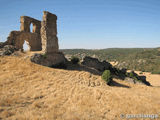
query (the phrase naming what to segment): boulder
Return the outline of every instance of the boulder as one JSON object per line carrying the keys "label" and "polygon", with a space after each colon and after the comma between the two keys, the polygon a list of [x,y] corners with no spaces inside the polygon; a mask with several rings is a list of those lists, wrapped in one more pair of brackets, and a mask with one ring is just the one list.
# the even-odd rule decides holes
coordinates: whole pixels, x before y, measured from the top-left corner
{"label": "boulder", "polygon": [[102,63],[106,71],[107,70],[108,70],[112,68],[112,66],[109,62],[103,61]]}
{"label": "boulder", "polygon": [[2,42],[0,42],[0,48],[3,48],[4,47],[4,43]]}
{"label": "boulder", "polygon": [[131,73],[127,73],[127,77],[125,77],[124,81],[125,81],[136,84],[143,84],[149,86],[150,86],[150,84],[147,80],[146,82],[146,76],[140,76],[133,71],[129,72]]}
{"label": "boulder", "polygon": [[16,46],[10,45],[6,45],[2,48],[0,48],[0,56],[7,55],[12,55],[10,54],[14,53],[14,51],[18,50],[14,47]]}
{"label": "boulder", "polygon": [[31,62],[32,62],[42,65],[50,67],[61,68],[65,68],[66,66],[66,62],[67,62],[66,58],[65,58],[63,53],[59,52],[57,52],[53,54],[37,54],[37,53],[30,57],[32,58],[30,58]]}
{"label": "boulder", "polygon": [[146,76],[139,76],[139,79],[145,84],[149,86],[152,85],[147,81],[146,80]]}
{"label": "boulder", "polygon": [[98,71],[103,72],[105,70],[107,70],[111,68],[113,66],[111,64],[105,61],[101,62],[96,58],[91,58],[93,57],[86,56],[83,60],[82,64],[86,66],[91,67],[98,70]]}
{"label": "boulder", "polygon": [[127,77],[124,79],[124,81],[135,84],[136,82],[133,78]]}
{"label": "boulder", "polygon": [[126,68],[120,68],[119,71],[120,69],[121,73],[126,74],[127,70]]}
{"label": "boulder", "polygon": [[135,84],[141,84],[145,85],[150,86],[150,83],[148,81],[144,80],[143,81],[141,80],[135,80],[134,78],[126,77],[124,80],[124,81]]}

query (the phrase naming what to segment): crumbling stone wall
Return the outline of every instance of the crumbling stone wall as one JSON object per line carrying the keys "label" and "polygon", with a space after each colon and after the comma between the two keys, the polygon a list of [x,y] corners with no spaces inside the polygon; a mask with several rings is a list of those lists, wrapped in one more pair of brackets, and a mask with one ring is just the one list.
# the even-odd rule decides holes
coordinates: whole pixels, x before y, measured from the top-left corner
{"label": "crumbling stone wall", "polygon": [[[11,31],[8,37],[6,42],[4,42],[4,45],[13,45],[18,49],[23,49],[23,45],[25,41],[27,42],[30,49],[30,51],[38,51],[42,50],[41,37],[40,33],[41,25],[41,21],[35,19],[27,16],[21,16],[20,21],[21,22],[20,31]],[[33,29],[32,31],[34,32],[30,32],[30,25],[33,24]]]}
{"label": "crumbling stone wall", "polygon": [[57,30],[57,16],[53,14],[46,11],[44,11],[43,14],[43,20],[41,24],[42,28],[41,26],[41,31],[42,47],[42,51],[44,51],[46,53],[51,53],[58,52],[59,47],[58,45]]}
{"label": "crumbling stone wall", "polygon": [[[8,37],[6,42],[3,44],[0,43],[0,47],[6,45],[12,45],[18,49],[23,49],[23,45],[25,41],[26,41],[30,49],[30,51],[38,51],[42,50],[44,52],[41,54],[36,54],[31,57],[31,61],[36,63],[39,64],[47,66],[61,66],[65,64],[67,60],[65,58],[63,53],[61,52],[59,52],[58,40],[57,35],[57,16],[53,14],[46,11],[44,11],[43,14],[43,18],[42,22],[30,17],[26,16],[21,16],[20,21],[21,22],[20,31],[11,31]],[[33,24],[33,29],[31,33],[30,31],[30,25]],[[45,53],[45,58],[44,56]]]}
{"label": "crumbling stone wall", "polygon": [[[50,13],[46,11],[44,11],[43,14],[43,18],[42,22],[33,18],[26,16],[21,16],[20,21],[21,25],[20,27],[20,31],[11,31],[11,32],[8,37],[6,42],[3,44],[8,45],[13,45],[18,49],[23,49],[23,45],[26,40],[30,49],[30,51],[38,51],[43,50],[43,52],[49,54],[58,53],[59,51],[58,41],[57,34],[57,16],[54,14]],[[30,25],[33,24],[33,29],[31,33],[30,29]]]}
{"label": "crumbling stone wall", "polygon": [[27,42],[30,49],[30,51],[37,51],[41,50],[41,42],[39,42],[39,37],[37,33],[33,33],[21,31],[11,31],[8,38],[7,37],[7,41],[4,43],[7,45],[13,45],[18,49],[23,49],[23,45],[25,41]]}
{"label": "crumbling stone wall", "polygon": [[41,22],[41,21],[35,19],[27,16],[21,16],[20,20],[21,26],[20,27],[20,31],[31,32],[30,29],[30,25],[33,24],[33,33],[35,33],[39,34],[40,37]]}

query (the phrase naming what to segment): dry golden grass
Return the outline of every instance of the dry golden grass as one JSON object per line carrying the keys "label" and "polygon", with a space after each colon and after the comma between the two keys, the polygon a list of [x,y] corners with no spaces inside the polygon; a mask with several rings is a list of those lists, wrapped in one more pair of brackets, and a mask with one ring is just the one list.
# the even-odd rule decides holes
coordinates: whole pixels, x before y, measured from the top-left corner
{"label": "dry golden grass", "polygon": [[150,87],[142,85],[138,85],[130,84],[120,80],[114,79],[118,84],[118,86],[113,86],[111,87],[106,85],[100,76],[91,74],[91,73],[83,71],[69,70],[62,70],[50,68],[34,64],[29,61],[27,57],[24,56],[18,57],[0,57],[0,118],[5,120],[120,120],[120,114],[155,114],[160,113],[160,76],[158,76],[153,79],[153,75],[149,75],[150,77],[146,79],[155,87]]}

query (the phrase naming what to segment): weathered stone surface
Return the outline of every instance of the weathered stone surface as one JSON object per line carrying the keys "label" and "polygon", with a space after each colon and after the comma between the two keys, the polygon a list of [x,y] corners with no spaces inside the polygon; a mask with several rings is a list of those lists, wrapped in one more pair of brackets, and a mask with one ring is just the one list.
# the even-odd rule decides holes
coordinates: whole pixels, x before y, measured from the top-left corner
{"label": "weathered stone surface", "polygon": [[46,11],[44,11],[43,14],[43,21],[41,23],[41,32],[42,48],[42,52],[43,50],[44,54],[36,54],[31,57],[31,61],[45,66],[56,67],[63,65],[67,64],[66,63],[66,59],[63,54],[64,53],[59,52],[58,42],[57,33],[57,26],[56,19],[57,21],[57,16],[53,14]]}
{"label": "weathered stone surface", "polygon": [[0,48],[3,48],[4,46],[4,42],[0,42]]}
{"label": "weathered stone surface", "polygon": [[[31,43],[32,45],[30,51],[40,51],[42,49],[41,44],[41,37],[40,33],[41,25],[41,21],[35,19],[27,16],[21,16],[20,21],[21,22],[20,31],[26,32],[26,38],[25,37],[21,39],[26,39],[27,38],[26,42],[27,41],[29,45],[29,48]],[[33,25],[33,30],[30,30],[30,27],[32,23]],[[33,32],[34,34],[34,35],[32,34]],[[30,36],[29,34],[30,32]],[[23,36],[22,34],[21,36]]]}
{"label": "weathered stone surface", "polygon": [[[27,16],[21,16],[20,21],[21,22],[20,31],[30,32],[33,31],[31,32],[39,34],[40,37],[41,22],[41,21],[35,19]],[[30,30],[30,25],[33,24],[33,29],[34,30]]]}
{"label": "weathered stone surface", "polygon": [[30,51],[37,51],[41,50],[41,42],[39,38],[39,35],[37,33],[33,33],[22,31],[11,31],[8,38],[7,37],[7,41],[4,43],[7,45],[13,45],[18,49],[23,49],[23,45],[25,41],[27,42],[30,49]]}
{"label": "weathered stone surface", "polygon": [[108,70],[112,68],[112,66],[109,62],[103,61],[102,64],[103,65],[105,70]]}
{"label": "weathered stone surface", "polygon": [[[18,51],[18,49],[22,49],[23,51],[23,45],[25,41],[26,41],[30,49],[30,51],[41,51],[43,46],[44,55],[40,54],[36,54],[31,57],[31,61],[36,63],[39,64],[47,66],[56,66],[60,64],[62,65],[62,63],[65,64],[66,60],[63,54],[64,53],[59,52],[58,40],[57,35],[57,25],[56,20],[57,22],[57,16],[53,14],[46,11],[45,10],[43,16],[43,20],[42,22],[33,18],[26,16],[21,16],[20,21],[21,22],[20,31],[11,31],[8,37],[6,42],[2,43],[0,43],[0,47],[2,48],[6,45],[13,45]],[[33,24],[33,29],[31,33],[30,29],[30,25]],[[8,53],[3,53],[6,54],[10,54],[10,52],[6,52]]]}
{"label": "weathered stone surface", "polygon": [[133,78],[127,77],[124,79],[124,81],[135,84],[136,82]]}
{"label": "weathered stone surface", "polygon": [[16,46],[11,45],[7,45],[2,48],[0,48],[0,56],[7,55],[11,55],[14,51],[18,50],[14,47]]}
{"label": "weathered stone surface", "polygon": [[101,62],[96,58],[91,58],[93,57],[86,56],[83,60],[82,64],[87,66],[90,67],[94,68],[102,72],[105,70],[109,69],[111,69],[109,68],[113,66],[109,63],[105,61]]}
{"label": "weathered stone surface", "polygon": [[[21,24],[20,31],[11,31],[8,37],[6,42],[4,42],[3,46],[6,45],[13,45],[18,49],[23,49],[24,40],[25,41],[27,42],[30,49],[30,51],[40,51],[42,49],[41,40],[40,30],[41,28],[41,21],[35,19],[27,16],[21,16],[20,20]],[[30,25],[33,24],[33,29],[31,33],[30,31]]]}
{"label": "weathered stone surface", "polygon": [[56,52],[58,53],[50,54],[35,54],[31,57],[31,61],[35,63],[40,64],[42,65],[51,67],[60,65],[64,64],[65,65],[67,61],[66,60],[63,54],[64,53]]}
{"label": "weathered stone surface", "polygon": [[[28,42],[29,48],[30,46],[30,51],[39,51],[43,49],[44,52],[48,54],[49,52],[49,54],[53,53],[58,52],[59,46],[58,47],[57,29],[57,16],[53,14],[46,11],[44,11],[43,14],[43,20],[42,22],[33,18],[26,16],[21,16],[20,21],[21,25],[20,27],[20,31],[13,31],[10,33],[8,38],[5,44],[0,44],[0,47],[2,47],[5,45],[12,45],[16,46],[16,48],[20,49],[24,49],[23,48],[24,41]],[[31,24],[33,24],[33,28],[32,33],[30,29]]]}
{"label": "weathered stone surface", "polygon": [[146,76],[140,76],[133,71],[132,70],[129,74],[128,72],[127,78],[126,76],[124,80],[131,83],[138,84],[142,84],[150,86],[150,84],[147,80],[146,82]]}
{"label": "weathered stone surface", "polygon": [[148,81],[144,80],[139,80],[139,81],[129,77],[126,77],[124,80],[124,81],[135,84],[141,84],[150,86],[150,83]]}
{"label": "weathered stone surface", "polygon": [[57,16],[53,14],[46,11],[44,11],[43,14],[43,20],[41,24],[42,28],[41,26],[41,32],[42,46],[42,50],[46,53],[51,53],[58,52],[59,47],[58,45],[57,30],[57,25],[56,20],[57,22]]}

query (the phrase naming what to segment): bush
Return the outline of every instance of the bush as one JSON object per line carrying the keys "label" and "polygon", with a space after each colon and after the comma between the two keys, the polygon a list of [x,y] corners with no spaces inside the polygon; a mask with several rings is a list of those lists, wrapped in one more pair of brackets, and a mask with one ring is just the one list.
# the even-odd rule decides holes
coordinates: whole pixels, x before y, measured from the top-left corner
{"label": "bush", "polygon": [[74,64],[78,64],[79,60],[80,61],[78,57],[74,56],[71,57],[71,62]]}
{"label": "bush", "polygon": [[42,54],[42,56],[45,60],[47,57],[47,55],[46,54]]}
{"label": "bush", "polygon": [[127,76],[131,78],[132,78],[137,81],[141,81],[138,75],[133,71],[127,74]]}
{"label": "bush", "polygon": [[102,75],[102,78],[109,86],[112,81],[112,78],[110,70],[105,70]]}
{"label": "bush", "polygon": [[143,74],[143,72],[138,73],[141,74]]}

